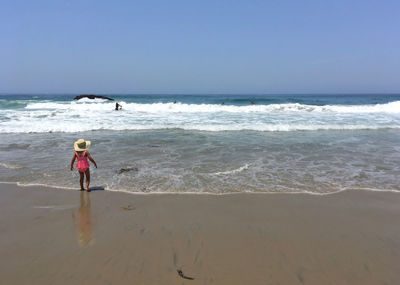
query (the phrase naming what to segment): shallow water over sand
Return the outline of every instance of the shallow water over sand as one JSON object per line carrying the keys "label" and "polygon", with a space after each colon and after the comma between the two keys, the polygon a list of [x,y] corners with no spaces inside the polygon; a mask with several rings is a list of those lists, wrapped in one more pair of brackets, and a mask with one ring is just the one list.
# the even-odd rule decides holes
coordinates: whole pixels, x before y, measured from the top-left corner
{"label": "shallow water over sand", "polygon": [[245,131],[206,132],[202,131],[168,130],[130,131],[99,131],[76,133],[2,134],[0,142],[0,180],[19,182],[26,184],[41,184],[65,187],[79,187],[77,170],[70,171],[69,166],[73,153],[73,142],[82,137],[92,141],[90,152],[100,168],[91,167],[92,175],[92,186],[103,186],[107,189],[137,192],[193,192],[197,193],[264,192],[298,192],[329,193],[352,188],[362,188],[380,190],[400,190],[398,181],[400,154],[400,133],[396,130],[384,129],[382,130],[267,132]]}

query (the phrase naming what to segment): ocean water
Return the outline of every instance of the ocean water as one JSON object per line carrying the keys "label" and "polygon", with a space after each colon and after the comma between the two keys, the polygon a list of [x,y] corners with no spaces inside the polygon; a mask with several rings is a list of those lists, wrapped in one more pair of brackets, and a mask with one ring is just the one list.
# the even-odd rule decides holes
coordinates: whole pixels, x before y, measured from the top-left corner
{"label": "ocean water", "polygon": [[[383,190],[400,191],[399,175],[400,167],[400,95],[387,95],[383,94],[331,95],[107,95],[117,101],[82,99],[77,101],[72,100],[75,95],[26,95],[0,95],[0,181],[27,184],[39,184],[72,188],[79,188],[77,170],[70,172],[69,167],[73,152],[73,141],[82,138],[93,141],[90,151],[100,168],[92,168],[92,186],[103,186],[107,189],[133,192],[226,193],[242,192],[331,193],[348,189]],[[119,102],[123,107],[121,111],[115,111],[115,102]],[[131,171],[120,173],[120,168],[131,168]]]}

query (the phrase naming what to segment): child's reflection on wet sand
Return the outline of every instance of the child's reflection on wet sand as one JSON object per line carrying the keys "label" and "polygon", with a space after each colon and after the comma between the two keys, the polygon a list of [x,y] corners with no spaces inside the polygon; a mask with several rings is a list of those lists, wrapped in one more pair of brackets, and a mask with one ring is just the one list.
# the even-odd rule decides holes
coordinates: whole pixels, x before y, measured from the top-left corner
{"label": "child's reflection on wet sand", "polygon": [[[91,210],[90,193],[82,191],[80,194],[80,206],[78,210],[78,214],[76,218],[75,213],[73,213],[73,217],[74,221],[77,231],[77,237],[79,245],[83,247],[86,247],[91,245],[93,241],[92,233],[93,231],[91,217]],[[85,198],[86,195],[86,200]]]}

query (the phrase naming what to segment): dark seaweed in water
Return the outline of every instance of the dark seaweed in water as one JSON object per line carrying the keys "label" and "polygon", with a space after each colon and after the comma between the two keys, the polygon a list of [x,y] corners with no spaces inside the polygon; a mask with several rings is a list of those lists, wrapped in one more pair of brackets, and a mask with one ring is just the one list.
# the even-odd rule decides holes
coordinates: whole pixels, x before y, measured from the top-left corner
{"label": "dark seaweed in water", "polygon": [[137,171],[140,170],[136,167],[132,168],[122,168],[119,170],[119,174],[121,174],[125,172],[133,171]]}
{"label": "dark seaweed in water", "polygon": [[178,269],[177,271],[179,276],[185,279],[192,280],[194,280],[194,278],[186,276],[183,274],[182,270]]}

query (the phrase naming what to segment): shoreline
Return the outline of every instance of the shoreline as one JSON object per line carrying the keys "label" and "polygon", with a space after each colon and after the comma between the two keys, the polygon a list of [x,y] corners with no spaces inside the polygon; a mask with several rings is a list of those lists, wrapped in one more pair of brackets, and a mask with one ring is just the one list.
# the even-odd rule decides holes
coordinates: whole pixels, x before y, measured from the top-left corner
{"label": "shoreline", "polygon": [[[103,188],[103,189],[96,189],[93,191],[104,191],[118,193],[125,193],[131,195],[196,195],[223,196],[236,195],[247,194],[252,195],[256,194],[265,195],[301,195],[322,196],[326,196],[338,194],[345,192],[357,192],[359,191],[389,193],[400,193],[400,190],[392,189],[385,189],[363,188],[362,187],[345,189],[331,192],[323,193],[314,192],[310,191],[304,192],[272,192],[274,191],[266,192],[253,192],[249,191],[241,192],[228,192],[224,193],[204,192],[145,192],[122,190],[115,190],[105,189],[102,186],[91,186],[90,188],[94,187],[97,188]],[[70,191],[77,191],[80,189],[76,188],[59,186],[55,186],[43,184],[23,184],[20,182],[10,182],[0,181],[0,184],[13,185],[23,188],[36,187]]]}
{"label": "shoreline", "polygon": [[197,284],[384,284],[397,284],[400,280],[398,260],[400,253],[400,229],[397,225],[400,215],[400,197],[396,192],[348,191],[330,195],[248,195],[244,193],[232,195],[129,195],[120,192],[104,191],[82,192],[78,191],[56,191],[51,188],[33,186],[29,189],[10,184],[0,183],[0,282],[6,284]]}

